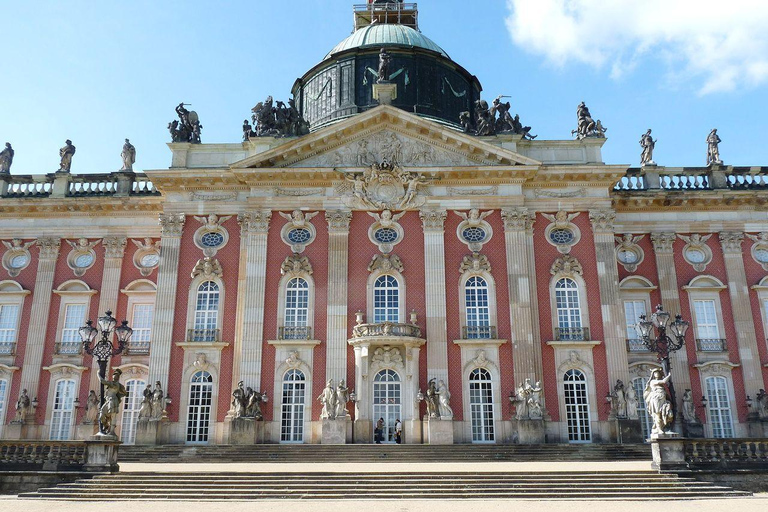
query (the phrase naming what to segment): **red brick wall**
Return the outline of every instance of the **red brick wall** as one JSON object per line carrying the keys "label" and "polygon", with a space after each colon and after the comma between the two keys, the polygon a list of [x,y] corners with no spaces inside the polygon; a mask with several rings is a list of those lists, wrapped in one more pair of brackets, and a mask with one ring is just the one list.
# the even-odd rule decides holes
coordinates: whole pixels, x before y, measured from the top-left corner
{"label": "red brick wall", "polygon": [[[755,242],[745,237],[743,245],[743,255],[747,280],[747,284],[750,288],[749,292],[752,314],[755,323],[755,327],[759,357],[759,361],[764,365],[768,362],[768,327],[764,325],[763,316],[764,307],[762,302],[759,298],[756,290],[751,289],[752,286],[757,285],[768,275],[768,271],[764,270],[762,266],[755,261],[751,254],[751,248]],[[768,369],[763,365],[762,382],[762,386],[758,383],[752,383],[746,391],[753,399],[759,389],[768,387]]]}

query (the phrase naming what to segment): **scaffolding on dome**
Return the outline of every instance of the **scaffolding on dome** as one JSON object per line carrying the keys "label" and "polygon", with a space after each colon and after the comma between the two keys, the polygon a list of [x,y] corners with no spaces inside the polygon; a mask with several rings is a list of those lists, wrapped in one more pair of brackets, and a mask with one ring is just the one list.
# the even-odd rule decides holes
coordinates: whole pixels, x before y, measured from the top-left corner
{"label": "scaffolding on dome", "polygon": [[354,31],[375,23],[378,24],[396,24],[403,25],[418,30],[418,11],[416,3],[406,3],[394,1],[386,2],[382,2],[374,0],[369,0],[366,4],[353,4],[354,24]]}

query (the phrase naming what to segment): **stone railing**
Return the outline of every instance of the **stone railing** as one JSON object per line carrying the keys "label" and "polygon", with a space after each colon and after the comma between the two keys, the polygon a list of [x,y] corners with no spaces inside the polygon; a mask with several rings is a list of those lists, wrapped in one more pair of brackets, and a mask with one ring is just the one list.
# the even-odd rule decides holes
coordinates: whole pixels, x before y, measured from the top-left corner
{"label": "stone railing", "polygon": [[768,167],[708,167],[686,168],[643,167],[629,169],[624,177],[614,187],[615,192],[628,192],[662,190],[671,191],[696,191],[721,189],[742,190],[768,190]]}
{"label": "stone railing", "polygon": [[220,341],[220,329],[188,329],[187,342],[207,342],[211,343]]}
{"label": "stone railing", "polygon": [[0,471],[117,471],[117,453],[119,441],[20,441],[4,440],[0,442]]}
{"label": "stone railing", "polygon": [[418,326],[411,324],[407,324],[387,322],[382,323],[366,324],[358,324],[353,327],[353,338],[374,337],[386,337],[388,336],[421,338],[421,330]]}
{"label": "stone railing", "polygon": [[555,330],[555,341],[586,341],[590,340],[590,335],[589,328],[585,327],[557,327]]}
{"label": "stone railing", "polygon": [[83,344],[80,342],[55,342],[54,353],[58,355],[78,355],[82,354],[83,348]]}
{"label": "stone railing", "polygon": [[15,355],[16,351],[16,342],[12,341],[5,341],[0,343],[0,355]]}
{"label": "stone railing", "polygon": [[462,339],[495,339],[497,336],[497,331],[496,326],[462,326]]}
{"label": "stone railing", "polygon": [[312,336],[312,328],[307,326],[281,326],[278,330],[278,340],[310,340]]}
{"label": "stone railing", "polygon": [[54,173],[43,175],[0,175],[0,198],[17,198],[50,197],[58,198],[69,197],[122,197],[134,195],[160,195],[146,175],[142,173],[126,172],[119,172],[110,173],[73,175],[69,173]]}
{"label": "stone railing", "polygon": [[749,469],[768,469],[768,439],[694,439],[674,437],[667,438],[652,439],[653,467],[660,470],[678,471],[683,470],[726,470]]}
{"label": "stone railing", "polygon": [[125,349],[125,355],[148,355],[150,352],[151,341],[135,341],[131,340],[126,344]]}
{"label": "stone railing", "polygon": [[724,352],[727,350],[726,345],[726,339],[707,339],[696,339],[697,350],[701,352]]}
{"label": "stone railing", "polygon": [[631,353],[646,353],[650,351],[642,339],[632,338],[627,338],[626,341],[627,347],[627,351]]}

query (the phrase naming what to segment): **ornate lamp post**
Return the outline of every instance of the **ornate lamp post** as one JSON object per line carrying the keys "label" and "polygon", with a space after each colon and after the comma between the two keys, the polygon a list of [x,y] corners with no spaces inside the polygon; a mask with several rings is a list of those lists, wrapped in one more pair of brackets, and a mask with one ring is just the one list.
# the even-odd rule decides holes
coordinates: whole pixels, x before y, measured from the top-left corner
{"label": "ornate lamp post", "polygon": [[[116,328],[117,321],[112,316],[112,311],[107,311],[104,316],[98,318],[99,329],[95,328],[92,321],[88,320],[85,326],[81,327],[78,332],[83,342],[84,351],[96,358],[99,366],[100,390],[100,407],[105,404],[104,387],[103,382],[106,376],[107,364],[111,357],[121,354],[124,350],[127,342],[134,331],[127,325],[129,321],[125,320]],[[119,345],[114,347],[110,338],[114,331]],[[101,420],[101,414],[99,420],[99,431],[103,434],[107,434]],[[95,345],[91,345],[101,330],[101,338]]]}
{"label": "ornate lamp post", "polygon": [[[656,310],[651,316],[650,321],[646,319],[646,315],[641,315],[636,328],[643,341],[644,345],[651,351],[656,353],[665,375],[670,375],[670,354],[682,348],[685,342],[684,337],[690,324],[682,319],[681,314],[675,315],[675,321],[670,323],[670,314],[663,309],[662,305],[657,305]],[[671,402],[673,418],[677,417],[677,410],[676,395],[671,377],[668,383]],[[651,337],[654,326],[658,333],[655,339]],[[675,339],[667,335],[668,328],[671,332]]]}

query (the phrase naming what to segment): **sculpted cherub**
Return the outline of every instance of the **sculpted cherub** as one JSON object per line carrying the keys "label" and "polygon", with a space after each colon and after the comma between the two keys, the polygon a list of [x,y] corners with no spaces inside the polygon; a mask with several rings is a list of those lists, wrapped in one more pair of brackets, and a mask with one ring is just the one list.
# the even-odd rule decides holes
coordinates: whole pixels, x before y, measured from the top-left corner
{"label": "sculpted cherub", "polygon": [[700,246],[705,245],[705,242],[711,238],[712,234],[707,235],[703,236],[695,233],[688,236],[678,234],[678,237],[686,242],[692,246]]}
{"label": "sculpted cherub", "polygon": [[28,242],[24,243],[22,239],[15,238],[10,242],[6,241],[2,241],[6,248],[10,250],[21,251],[26,251],[31,246],[35,244],[35,240]]}
{"label": "sculpted cherub", "polygon": [[230,219],[232,216],[219,217],[216,213],[212,213],[206,217],[202,217],[194,216],[194,219],[204,225],[206,229],[211,230],[217,230],[220,226],[223,223]]}
{"label": "sculpted cherub", "polygon": [[214,275],[222,276],[223,270],[218,260],[206,257],[197,262],[191,274],[193,279],[201,275],[208,276]]}
{"label": "sculpted cherub", "polygon": [[318,212],[306,213],[306,214],[300,210],[296,209],[298,210],[293,210],[290,214],[283,212],[278,212],[280,216],[292,223],[293,227],[300,228],[304,227],[310,220],[318,214]]}
{"label": "sculpted cherub", "polygon": [[377,220],[380,226],[384,228],[389,228],[393,226],[397,221],[405,215],[405,211],[395,215],[394,216],[390,210],[383,210],[380,216],[377,212],[367,212],[370,216]]}
{"label": "sculpted cherub", "polygon": [[487,256],[475,252],[471,255],[466,255],[464,256],[459,270],[462,274],[469,271],[476,273],[484,271],[490,271],[491,269]]}
{"label": "sculpted cherub", "polygon": [[293,254],[293,255],[286,257],[281,267],[281,275],[290,274],[297,274],[303,272],[310,274],[313,272],[312,267],[309,261],[308,257],[297,254]]}
{"label": "sculpted cherub", "polygon": [[67,242],[73,249],[85,251],[89,250],[96,246],[102,240],[97,240],[93,242],[88,242],[88,239],[84,238],[80,238],[77,242],[72,242],[74,241],[67,240]]}
{"label": "sculpted cherub", "polygon": [[155,249],[159,247],[161,241],[153,242],[152,239],[147,237],[148,238],[144,238],[143,242],[138,240],[132,239],[131,240],[140,250],[144,250],[149,251]]}
{"label": "sculpted cherub", "polygon": [[569,214],[565,211],[559,210],[554,216],[546,213],[541,213],[544,217],[555,225],[554,227],[561,229],[565,228],[578,216],[580,212]]}
{"label": "sculpted cherub", "polygon": [[622,247],[628,247],[634,245],[644,237],[644,235],[633,236],[632,234],[625,234],[620,237],[615,237],[616,242]]}
{"label": "sculpted cherub", "polygon": [[473,207],[468,214],[460,211],[453,211],[458,215],[466,221],[467,221],[470,226],[478,226],[480,222],[492,213],[492,210],[487,211],[481,213],[479,209]]}
{"label": "sculpted cherub", "polygon": [[372,259],[368,267],[368,271],[371,272],[375,270],[380,270],[384,272],[394,269],[402,273],[404,269],[402,262],[398,256],[393,254],[389,255],[375,254]]}

